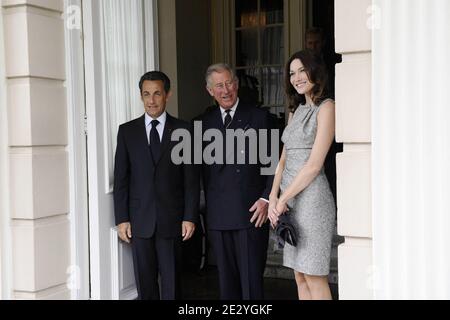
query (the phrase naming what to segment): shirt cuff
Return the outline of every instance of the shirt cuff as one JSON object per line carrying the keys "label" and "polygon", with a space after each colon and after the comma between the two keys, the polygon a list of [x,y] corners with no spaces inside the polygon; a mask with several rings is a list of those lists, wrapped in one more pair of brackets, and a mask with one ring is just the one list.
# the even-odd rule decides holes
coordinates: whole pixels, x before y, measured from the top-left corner
{"label": "shirt cuff", "polygon": [[264,198],[260,198],[260,200],[262,200],[266,202],[266,203],[270,203],[268,202],[270,201]]}

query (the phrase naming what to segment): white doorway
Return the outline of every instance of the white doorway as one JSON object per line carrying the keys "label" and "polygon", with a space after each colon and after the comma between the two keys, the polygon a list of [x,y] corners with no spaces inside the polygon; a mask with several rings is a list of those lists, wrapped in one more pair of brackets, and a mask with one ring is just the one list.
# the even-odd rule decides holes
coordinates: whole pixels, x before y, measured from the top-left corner
{"label": "white doorway", "polygon": [[[78,108],[78,116],[84,117],[86,133],[73,131],[75,138],[74,144],[85,139],[85,144],[86,199],[88,214],[86,218],[73,221],[72,250],[79,254],[74,260],[81,263],[81,287],[89,292],[74,297],[76,298],[105,299],[133,299],[137,297],[132,261],[131,248],[118,240],[114,222],[113,201],[113,172],[116,138],[118,126],[141,115],[143,111],[138,88],[138,82],[141,75],[148,70],[157,68],[158,61],[156,0],[147,1],[141,0],[119,1],[93,0],[71,1],[80,4],[82,16],[82,34],[81,53],[72,55],[83,58],[83,88],[75,88],[78,93],[83,92],[84,100],[78,97],[78,101],[71,106],[83,104],[86,109]],[[76,160],[80,155],[75,150],[73,156]],[[68,91],[73,90],[75,85],[71,85]],[[75,166],[83,169],[82,163]],[[80,199],[75,197],[74,202]]]}

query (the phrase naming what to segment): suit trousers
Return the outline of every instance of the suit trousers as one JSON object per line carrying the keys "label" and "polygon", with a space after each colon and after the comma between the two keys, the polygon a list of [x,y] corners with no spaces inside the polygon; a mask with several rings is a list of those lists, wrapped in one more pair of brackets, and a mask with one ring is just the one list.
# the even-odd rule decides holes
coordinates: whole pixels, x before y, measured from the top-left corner
{"label": "suit trousers", "polygon": [[252,227],[247,229],[219,231],[213,230],[209,230],[209,237],[216,257],[219,274],[220,294],[221,300],[262,300],[264,296],[263,283],[263,276],[266,263],[269,233],[269,226],[266,222],[263,227],[259,228]]}
{"label": "suit trousers", "polygon": [[[180,283],[181,265],[181,238],[173,238],[165,239],[155,235],[150,238],[145,238],[133,237],[131,242],[133,257],[134,272],[138,294],[138,300],[173,300],[181,298],[181,287]],[[158,283],[158,276],[160,276],[160,283]]]}

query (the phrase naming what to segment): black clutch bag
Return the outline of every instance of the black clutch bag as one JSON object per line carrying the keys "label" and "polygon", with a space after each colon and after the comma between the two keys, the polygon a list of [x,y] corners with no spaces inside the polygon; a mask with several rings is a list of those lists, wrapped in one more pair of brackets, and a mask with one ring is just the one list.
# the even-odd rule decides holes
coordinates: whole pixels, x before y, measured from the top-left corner
{"label": "black clutch bag", "polygon": [[289,213],[285,213],[280,216],[275,231],[277,238],[278,248],[284,248],[286,242],[287,243],[293,246],[296,246],[298,237],[296,230],[290,220],[291,217]]}

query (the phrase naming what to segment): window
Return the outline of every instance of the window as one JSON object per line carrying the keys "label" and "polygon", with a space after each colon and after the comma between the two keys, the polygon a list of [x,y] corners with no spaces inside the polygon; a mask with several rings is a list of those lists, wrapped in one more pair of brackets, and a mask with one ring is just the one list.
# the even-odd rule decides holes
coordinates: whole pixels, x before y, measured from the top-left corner
{"label": "window", "polygon": [[235,27],[234,25],[235,53],[235,64],[236,72],[240,82],[239,95],[242,101],[254,103],[262,107],[270,108],[270,112],[284,119],[284,100],[283,79],[285,55],[285,33],[284,0],[235,0]]}

